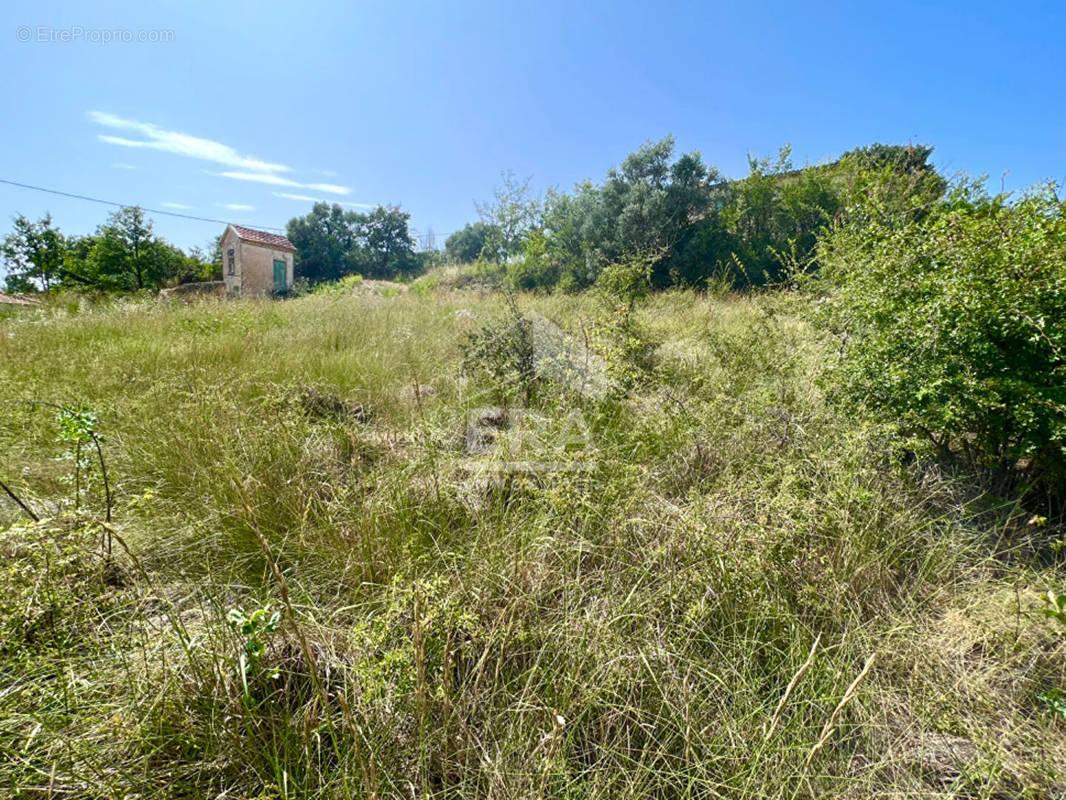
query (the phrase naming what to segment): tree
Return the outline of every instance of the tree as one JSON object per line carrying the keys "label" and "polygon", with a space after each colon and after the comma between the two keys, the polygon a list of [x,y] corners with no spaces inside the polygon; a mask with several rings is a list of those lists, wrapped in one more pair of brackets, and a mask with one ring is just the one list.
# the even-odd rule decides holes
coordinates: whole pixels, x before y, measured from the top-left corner
{"label": "tree", "polygon": [[714,249],[712,273],[735,286],[762,285],[783,280],[795,264],[808,265],[813,255],[818,236],[827,227],[842,204],[842,190],[834,165],[829,164],[795,169],[791,160],[790,147],[780,149],[776,160],[749,157],[749,175],[730,186],[719,214],[720,247]]}
{"label": "tree", "polygon": [[571,193],[549,192],[541,215],[546,241],[537,243],[529,255],[530,264],[510,270],[513,280],[524,286],[543,280],[553,280],[566,289],[592,286],[604,266],[637,258],[650,258],[652,286],[703,285],[714,279],[738,288],[776,283],[791,275],[796,267],[817,268],[816,245],[819,238],[848,207],[857,205],[871,191],[891,200],[877,207],[910,214],[936,201],[943,193],[945,183],[928,161],[932,148],[921,146],[874,145],[847,152],[838,162],[795,169],[787,146],[773,159],[749,158],[749,175],[737,181],[722,180],[717,170],[706,166],[696,151],[674,159],[674,139],[669,136],[657,142],[649,142],[630,155],[599,184],[588,181],[578,184]]}
{"label": "tree", "polygon": [[83,287],[96,286],[91,259],[92,252],[97,242],[96,235],[86,235],[84,236],[75,236],[68,238],[63,265],[63,283]]}
{"label": "tree", "polygon": [[549,235],[548,252],[560,266],[558,273],[564,282],[577,288],[592,285],[604,265],[635,257],[654,256],[653,273],[663,273],[669,255],[682,239],[691,225],[708,213],[711,203],[710,185],[719,178],[717,170],[705,166],[699,153],[684,154],[672,162],[675,141],[669,136],[657,142],[648,142],[625,159],[619,168],[612,168],[601,185],[585,182],[576,186],[573,194],[549,193],[543,224]]}
{"label": "tree", "polygon": [[445,243],[445,255],[451,261],[461,263],[470,263],[476,261],[481,255],[490,236],[498,240],[502,240],[502,234],[493,226],[482,221],[465,225],[463,229],[454,233],[448,237]]}
{"label": "tree", "polygon": [[379,206],[366,215],[361,215],[359,240],[363,251],[362,257],[367,267],[366,272],[369,277],[391,278],[416,272],[419,266],[408,225],[410,215],[395,207]]}
{"label": "tree", "polygon": [[154,234],[152,223],[138,207],[126,207],[112,213],[93,235],[66,237],[54,227],[50,215],[34,223],[23,216],[16,217],[13,231],[0,244],[8,273],[5,285],[8,291],[46,291],[62,286],[118,291],[154,290],[168,284],[221,278],[221,254],[218,236],[208,245],[211,255],[195,247],[188,254]]}
{"label": "tree", "polygon": [[204,248],[194,247],[190,249],[189,258],[198,262],[200,277],[196,280],[207,281],[221,281],[223,277],[223,257],[221,241],[221,234],[212,238]]}
{"label": "tree", "polygon": [[291,219],[287,225],[287,236],[296,248],[295,269],[298,275],[314,282],[335,281],[347,274],[359,272],[359,265],[350,257],[357,251],[360,228],[360,215],[353,212],[347,212],[338,204],[315,203],[308,215]]}
{"label": "tree", "polygon": [[152,222],[145,219],[143,210],[138,207],[125,207],[111,214],[106,223],[98,228],[93,248],[89,256],[88,265],[95,281],[101,288],[127,291],[159,288],[167,278],[180,272],[184,256],[180,250],[158,238],[154,233]]}
{"label": "tree", "polygon": [[67,246],[66,239],[53,225],[52,217],[48,215],[35,222],[20,214],[14,221],[14,229],[4,240],[0,250],[4,258],[7,274],[5,285],[8,291],[28,292],[40,289],[47,291],[62,279],[64,254]]}
{"label": "tree", "polygon": [[391,278],[416,272],[422,264],[416,255],[408,224],[410,215],[398,208],[380,206],[367,214],[345,211],[337,204],[316,203],[308,215],[290,220],[287,226],[288,237],[296,248],[295,266],[299,275],[313,282],[335,281],[348,274],[362,274],[378,278]]}
{"label": "tree", "polygon": [[[900,224],[926,215],[944,195],[948,186],[947,182],[929,162],[934,147],[922,145],[895,145],[875,144],[846,152],[836,164],[843,181],[844,204],[865,214],[875,207],[878,213],[890,215]],[[875,193],[879,198],[879,202],[872,204],[868,202]]]}
{"label": "tree", "polygon": [[524,242],[524,253],[522,259],[513,261],[507,265],[507,278],[513,288],[521,290],[534,290],[552,287],[558,283],[559,278],[557,265],[549,256],[547,248],[547,237],[543,230],[534,230],[527,235]]}
{"label": "tree", "polygon": [[501,262],[521,252],[523,237],[531,230],[540,226],[543,203],[530,190],[531,178],[519,179],[510,170],[501,174],[501,184],[496,187],[493,201],[475,206],[486,227],[486,239],[482,251],[484,257]]}

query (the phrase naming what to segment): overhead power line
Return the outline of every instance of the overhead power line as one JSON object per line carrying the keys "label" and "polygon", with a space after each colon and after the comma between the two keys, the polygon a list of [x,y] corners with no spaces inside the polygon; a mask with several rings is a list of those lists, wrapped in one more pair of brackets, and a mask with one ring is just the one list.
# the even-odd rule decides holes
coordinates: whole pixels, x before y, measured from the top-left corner
{"label": "overhead power line", "polygon": [[[219,219],[203,217],[165,210],[148,208],[135,203],[121,203],[74,193],[66,192],[0,178],[0,183],[17,187],[46,193],[120,208],[132,206],[138,206],[145,212],[196,221],[207,222],[215,224],[228,225],[231,221]],[[418,238],[424,248],[428,244],[428,234],[420,234],[416,231],[412,231],[412,235]],[[261,230],[284,232],[284,228],[260,225],[250,225]],[[434,232],[432,236],[437,239],[443,239],[455,232],[438,233]]]}
{"label": "overhead power line", "polygon": [[[228,225],[230,221],[203,217],[156,209],[147,208],[135,203],[120,203],[78,194],[51,189],[4,179],[0,179],[0,183],[74,199],[77,199],[120,208],[132,206],[138,206],[147,213],[163,215],[197,221]],[[284,232],[283,228],[268,226],[256,225],[252,227],[264,230]]]}

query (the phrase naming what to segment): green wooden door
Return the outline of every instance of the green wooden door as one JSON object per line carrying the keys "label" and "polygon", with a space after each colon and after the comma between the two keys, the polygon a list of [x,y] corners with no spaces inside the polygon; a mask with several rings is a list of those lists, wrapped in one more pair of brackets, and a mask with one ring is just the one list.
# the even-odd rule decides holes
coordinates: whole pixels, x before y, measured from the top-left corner
{"label": "green wooden door", "polygon": [[274,292],[283,292],[287,289],[286,282],[286,262],[283,260],[273,260],[274,288]]}

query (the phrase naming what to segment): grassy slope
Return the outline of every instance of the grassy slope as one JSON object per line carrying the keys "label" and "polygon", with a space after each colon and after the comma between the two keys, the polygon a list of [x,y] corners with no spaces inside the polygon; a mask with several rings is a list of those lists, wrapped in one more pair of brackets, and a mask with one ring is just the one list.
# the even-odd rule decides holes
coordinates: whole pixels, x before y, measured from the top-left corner
{"label": "grassy slope", "polygon": [[[1047,622],[1035,615],[1038,594],[1063,577],[1026,559],[1022,512],[971,496],[922,458],[901,467],[884,429],[827,405],[819,389],[820,346],[795,300],[658,295],[640,317],[658,341],[657,370],[627,396],[594,400],[551,385],[539,390],[534,408],[549,428],[578,409],[595,439],[595,470],[489,480],[473,473],[462,442],[470,410],[500,399],[487,376],[460,372],[460,347],[470,329],[505,312],[499,296],[442,292],[396,296],[311,297],[284,303],[123,304],[95,311],[29,311],[0,321],[0,402],[28,398],[87,404],[97,411],[118,499],[114,524],[136,559],[121,551],[110,574],[96,557],[100,485],[95,472],[77,513],[52,410],[0,406],[0,475],[49,519],[26,526],[13,502],[0,505],[4,559],[0,657],[0,784],[28,796],[361,796],[538,797],[1051,796],[1066,789],[1066,723],[1040,711],[1034,695],[1066,681],[1066,657]],[[239,640],[226,620],[227,610],[270,604],[286,613],[242,687]],[[575,334],[596,317],[595,300],[587,297],[520,300]],[[371,417],[322,410],[335,399],[364,406]],[[874,662],[838,713],[834,711],[872,655]]]}

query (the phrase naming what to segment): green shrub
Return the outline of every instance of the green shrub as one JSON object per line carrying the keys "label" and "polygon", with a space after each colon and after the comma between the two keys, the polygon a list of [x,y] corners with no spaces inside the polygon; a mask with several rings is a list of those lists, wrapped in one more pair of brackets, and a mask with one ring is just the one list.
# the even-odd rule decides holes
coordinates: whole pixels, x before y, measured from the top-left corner
{"label": "green shrub", "polygon": [[824,239],[818,251],[823,270],[820,282],[828,291],[825,317],[840,337],[840,357],[834,374],[851,397],[898,419],[904,429],[927,437],[944,453],[957,453],[988,477],[997,477],[1000,488],[1040,483],[1059,492],[1066,474],[1066,220],[1053,186],[1037,188],[1018,199],[988,195],[980,183],[961,183],[926,215],[902,212],[873,193]]}
{"label": "green shrub", "polygon": [[550,289],[559,282],[559,268],[548,252],[548,239],[542,230],[536,230],[531,232],[524,238],[524,256],[507,264],[506,272],[508,281],[515,290],[527,290]]}
{"label": "green shrub", "polygon": [[358,274],[351,274],[343,277],[338,280],[319,284],[311,290],[313,294],[319,295],[336,296],[348,294],[361,284],[363,280],[363,276]]}
{"label": "green shrub", "polygon": [[512,386],[519,388],[523,394],[527,404],[531,401],[537,381],[532,319],[521,313],[513,295],[508,295],[507,317],[501,321],[485,324],[479,330],[470,332],[461,347],[464,367],[469,372],[484,371],[491,375],[499,387]]}

